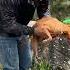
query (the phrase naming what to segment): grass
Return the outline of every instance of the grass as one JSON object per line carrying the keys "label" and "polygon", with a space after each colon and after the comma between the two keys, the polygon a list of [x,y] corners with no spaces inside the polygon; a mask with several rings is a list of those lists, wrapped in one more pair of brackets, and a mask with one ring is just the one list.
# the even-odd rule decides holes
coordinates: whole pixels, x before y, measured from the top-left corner
{"label": "grass", "polygon": [[52,70],[52,69],[51,65],[47,63],[46,59],[42,58],[38,60],[38,62],[37,64],[33,58],[32,70]]}

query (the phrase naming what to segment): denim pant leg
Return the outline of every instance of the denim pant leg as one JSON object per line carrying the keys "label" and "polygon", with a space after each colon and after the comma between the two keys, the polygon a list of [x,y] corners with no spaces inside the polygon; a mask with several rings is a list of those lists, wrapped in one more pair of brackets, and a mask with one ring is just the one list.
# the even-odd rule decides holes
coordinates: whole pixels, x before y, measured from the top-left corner
{"label": "denim pant leg", "polygon": [[20,70],[27,70],[31,67],[32,61],[32,55],[31,46],[29,41],[27,37],[28,36],[24,36],[24,43],[23,47],[19,47],[18,49],[19,51],[19,62]]}
{"label": "denim pant leg", "polygon": [[17,42],[16,38],[2,37],[0,37],[0,70],[19,70],[19,62],[18,55]]}

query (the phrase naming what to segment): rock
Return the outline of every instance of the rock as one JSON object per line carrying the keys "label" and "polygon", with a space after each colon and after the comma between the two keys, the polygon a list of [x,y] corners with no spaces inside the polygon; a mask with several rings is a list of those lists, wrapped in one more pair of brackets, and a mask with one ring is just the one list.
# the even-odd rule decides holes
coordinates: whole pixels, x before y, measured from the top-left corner
{"label": "rock", "polygon": [[48,61],[50,65],[52,65],[53,70],[70,70],[70,40],[66,39],[68,38],[61,37],[57,37],[53,39],[48,45],[48,50],[49,48],[48,53]]}

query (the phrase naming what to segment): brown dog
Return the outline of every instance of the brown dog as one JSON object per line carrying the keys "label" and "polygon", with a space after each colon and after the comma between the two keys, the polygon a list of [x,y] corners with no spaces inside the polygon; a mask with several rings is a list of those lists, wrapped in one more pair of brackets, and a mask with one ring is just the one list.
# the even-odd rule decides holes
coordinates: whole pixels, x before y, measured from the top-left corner
{"label": "brown dog", "polygon": [[[53,37],[54,37],[61,34],[66,33],[68,38],[70,38],[70,25],[68,25],[64,24],[57,19],[49,16],[48,17],[44,17],[41,19],[37,20],[36,25],[35,23],[33,27],[37,29],[37,33],[38,31],[41,32],[37,34],[39,35],[33,35],[33,36],[32,40],[31,40],[34,53],[35,56],[38,56],[37,48],[39,40],[40,41],[44,41],[42,40],[47,41],[51,41]],[[42,34],[42,32],[43,32],[43,33]]]}

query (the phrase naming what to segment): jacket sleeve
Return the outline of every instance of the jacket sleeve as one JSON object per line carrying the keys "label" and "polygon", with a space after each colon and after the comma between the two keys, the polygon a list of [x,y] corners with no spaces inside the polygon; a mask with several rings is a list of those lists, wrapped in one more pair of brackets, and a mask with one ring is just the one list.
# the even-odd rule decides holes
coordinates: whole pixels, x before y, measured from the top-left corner
{"label": "jacket sleeve", "polygon": [[0,6],[1,8],[0,9],[0,28],[1,26],[3,31],[4,29],[4,32],[8,33],[12,33],[17,35],[21,35],[19,34],[24,33],[25,35],[32,34],[34,30],[33,28],[23,25],[23,26],[17,22],[16,21],[15,15],[13,14],[15,14],[13,10],[12,9],[11,10],[9,6],[9,8],[5,6],[1,6],[3,7]]}

